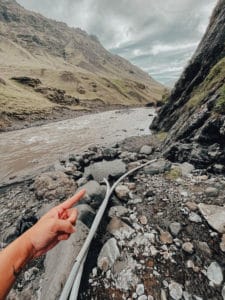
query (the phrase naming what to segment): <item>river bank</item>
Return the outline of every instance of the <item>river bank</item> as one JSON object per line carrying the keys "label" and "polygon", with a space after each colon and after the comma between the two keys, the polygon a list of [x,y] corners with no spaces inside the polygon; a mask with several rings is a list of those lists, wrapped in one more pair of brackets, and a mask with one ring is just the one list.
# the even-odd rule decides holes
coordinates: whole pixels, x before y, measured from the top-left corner
{"label": "river bank", "polygon": [[[122,105],[104,105],[100,103],[96,104],[98,105],[93,105],[89,107],[77,107],[74,110],[65,106],[63,107],[55,107],[49,112],[41,112],[30,114],[15,114],[17,113],[10,114],[6,114],[0,113],[0,133],[5,132],[24,129],[27,128],[41,126],[46,124],[53,123],[65,120],[72,119],[82,116],[87,115],[99,113],[107,111],[111,111],[119,109],[128,109],[130,106]],[[132,106],[132,108],[136,108],[139,106]]]}

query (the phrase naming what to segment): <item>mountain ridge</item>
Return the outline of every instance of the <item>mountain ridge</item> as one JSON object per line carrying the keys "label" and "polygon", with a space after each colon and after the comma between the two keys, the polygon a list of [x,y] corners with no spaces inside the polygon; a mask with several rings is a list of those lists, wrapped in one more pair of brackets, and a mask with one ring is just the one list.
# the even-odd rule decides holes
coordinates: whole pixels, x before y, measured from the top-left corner
{"label": "mountain ridge", "polygon": [[[60,89],[70,96],[81,99],[81,105],[67,107],[70,111],[88,109],[88,102],[96,102],[96,110],[98,106],[99,100],[106,106],[113,105],[131,106],[144,105],[149,102],[155,103],[160,100],[165,88],[146,73],[126,60],[107,51],[95,36],[89,34],[78,28],[68,27],[65,23],[51,20],[37,13],[29,11],[24,8],[14,0],[0,2],[0,65],[2,70],[0,78],[5,81],[6,85],[0,85],[0,89],[3,95],[1,102],[1,115],[8,116],[13,113],[17,114],[24,113],[34,115],[32,108],[29,108],[21,103],[21,96],[27,92],[27,87],[11,81],[11,77],[28,77],[41,80],[42,87]],[[33,110],[45,111],[47,106],[49,114],[55,106],[47,99],[29,88],[29,93],[33,95]],[[37,102],[41,103],[40,108]]]}

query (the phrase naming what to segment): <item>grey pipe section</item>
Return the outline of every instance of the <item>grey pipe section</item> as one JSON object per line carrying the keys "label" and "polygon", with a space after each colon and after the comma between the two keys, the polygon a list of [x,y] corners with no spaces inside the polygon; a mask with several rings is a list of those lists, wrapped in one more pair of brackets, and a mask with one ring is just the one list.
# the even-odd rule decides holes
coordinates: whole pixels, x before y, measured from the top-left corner
{"label": "grey pipe section", "polygon": [[108,203],[109,199],[117,185],[124,179],[131,174],[140,169],[156,161],[158,159],[154,159],[143,164],[127,172],[116,181],[111,188],[107,180],[105,178],[104,180],[107,186],[106,194],[102,204],[99,209],[88,235],[79,253],[72,269],[63,290],[61,295],[60,300],[68,300],[68,296],[70,300],[76,300],[78,295],[79,287],[83,268],[89,247],[104,213]]}

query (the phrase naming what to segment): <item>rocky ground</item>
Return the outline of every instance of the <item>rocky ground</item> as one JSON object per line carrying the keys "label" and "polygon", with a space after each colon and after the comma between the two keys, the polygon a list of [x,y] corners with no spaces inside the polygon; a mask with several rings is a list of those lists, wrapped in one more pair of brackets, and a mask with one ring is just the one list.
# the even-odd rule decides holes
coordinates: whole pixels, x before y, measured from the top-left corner
{"label": "rocky ground", "polygon": [[[108,177],[111,183],[125,172],[153,158],[157,158],[156,162],[142,169],[125,179],[116,189],[95,239],[92,244],[82,280],[79,299],[117,299],[160,300],[171,299],[176,300],[225,299],[224,270],[225,232],[224,225],[225,213],[223,192],[225,183],[223,175],[213,175],[204,170],[198,170],[188,163],[176,164],[160,158],[156,137],[133,138],[111,148],[93,148],[80,155],[72,155],[58,162],[49,171],[26,182],[5,187],[0,189],[1,222],[0,239],[2,248],[37,220],[44,210],[73,194],[77,188],[84,186],[87,190],[87,196],[81,201],[78,228],[85,227],[78,234],[79,240],[83,241],[92,222],[96,211],[104,197],[105,188],[102,182],[103,177]],[[60,293],[60,285],[64,284],[66,275],[75,257],[64,257],[57,248],[44,258],[34,261],[20,276],[8,299],[57,299]],[[81,246],[81,242],[79,246],[62,244],[64,254],[69,249],[75,249],[76,254]],[[63,262],[59,272],[55,263],[56,256],[58,262]]]}

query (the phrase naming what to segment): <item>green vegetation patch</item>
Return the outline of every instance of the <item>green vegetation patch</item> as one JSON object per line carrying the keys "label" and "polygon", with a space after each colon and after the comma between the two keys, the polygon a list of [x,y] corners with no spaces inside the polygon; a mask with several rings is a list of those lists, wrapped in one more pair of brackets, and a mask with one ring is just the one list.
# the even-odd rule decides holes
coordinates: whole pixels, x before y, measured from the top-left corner
{"label": "green vegetation patch", "polygon": [[208,95],[210,91],[218,85],[222,81],[225,79],[225,58],[223,58],[211,69],[208,75],[200,86],[199,86],[193,91],[190,99],[187,104],[188,109],[195,107],[201,103]]}
{"label": "green vegetation patch", "polygon": [[160,142],[162,142],[167,138],[168,134],[169,133],[165,132],[162,131],[158,133],[157,132],[156,137],[159,141]]}
{"label": "green vegetation patch", "polygon": [[220,97],[218,99],[214,109],[215,109],[216,112],[223,114],[225,114],[225,85],[223,85],[223,87],[221,89],[220,93]]}
{"label": "green vegetation patch", "polygon": [[175,167],[173,168],[165,174],[166,178],[170,180],[175,180],[179,178],[180,176],[181,178],[182,173],[180,168],[179,167]]}

